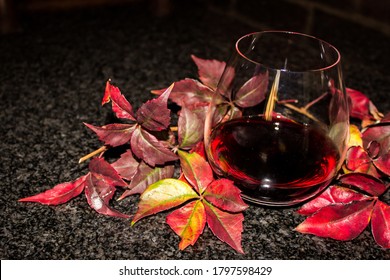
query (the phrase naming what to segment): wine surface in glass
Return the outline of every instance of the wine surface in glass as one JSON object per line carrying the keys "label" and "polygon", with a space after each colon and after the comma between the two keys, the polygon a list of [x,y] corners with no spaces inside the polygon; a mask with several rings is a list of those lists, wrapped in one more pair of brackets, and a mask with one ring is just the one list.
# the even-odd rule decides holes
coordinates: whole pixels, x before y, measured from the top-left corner
{"label": "wine surface in glass", "polygon": [[338,150],[330,138],[319,130],[312,127],[283,119],[274,119],[268,122],[261,117],[244,117],[220,124],[212,131],[208,148],[208,154],[211,165],[217,174],[235,181],[236,185],[242,190],[243,197],[250,201],[265,205],[289,206],[310,198],[327,186],[336,173],[337,164],[340,158]]}

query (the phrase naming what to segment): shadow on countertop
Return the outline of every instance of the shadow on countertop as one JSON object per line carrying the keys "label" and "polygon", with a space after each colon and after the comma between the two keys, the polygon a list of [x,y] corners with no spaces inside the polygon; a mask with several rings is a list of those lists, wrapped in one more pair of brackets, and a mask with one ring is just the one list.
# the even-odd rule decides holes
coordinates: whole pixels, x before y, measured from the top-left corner
{"label": "shadow on countertop", "polygon": [[[112,117],[109,108],[100,106],[106,80],[111,78],[135,108],[152,97],[150,90],[165,87],[172,82],[188,77],[197,78],[196,69],[190,58],[191,53],[204,58],[226,60],[236,39],[247,33],[264,29],[282,29],[309,33],[326,40],[335,45],[342,53],[346,84],[367,94],[382,113],[390,111],[389,93],[390,89],[389,63],[390,37],[380,30],[358,24],[320,10],[313,15],[321,24],[313,24],[309,30],[298,22],[303,18],[291,16],[294,12],[299,14],[302,8],[291,9],[290,4],[281,5],[274,17],[266,16],[254,20],[247,6],[235,7],[239,12],[232,12],[232,6],[220,1],[214,1],[210,4],[204,1],[171,1],[168,8],[159,12],[151,8],[151,1],[132,1],[115,5],[53,10],[22,10],[19,15],[17,30],[0,36],[0,104],[1,134],[0,149],[2,153],[0,164],[1,232],[0,259],[390,259],[390,252],[382,249],[375,243],[369,228],[353,241],[343,242],[298,233],[293,229],[304,219],[295,213],[296,208],[272,209],[250,206],[245,215],[243,238],[242,243],[245,255],[239,254],[220,241],[207,229],[194,246],[182,251],[178,249],[179,239],[165,223],[165,213],[149,217],[130,227],[130,220],[102,216],[92,210],[82,194],[68,203],[54,207],[28,203],[18,203],[18,199],[44,191],[61,182],[73,180],[86,172],[86,164],[77,165],[78,158],[99,147],[101,142],[84,127],[83,122],[99,125],[107,123]],[[113,201],[113,207],[132,216],[136,212],[138,197],[134,196],[122,201]],[[390,203],[389,191],[382,199]]]}

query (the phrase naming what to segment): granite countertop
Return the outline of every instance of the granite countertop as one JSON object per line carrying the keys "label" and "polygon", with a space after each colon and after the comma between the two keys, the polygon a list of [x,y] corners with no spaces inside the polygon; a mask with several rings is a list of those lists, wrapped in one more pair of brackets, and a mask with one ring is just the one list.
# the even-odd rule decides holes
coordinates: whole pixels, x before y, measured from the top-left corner
{"label": "granite countertop", "polygon": [[[220,241],[207,229],[194,246],[182,251],[178,249],[179,239],[165,223],[165,214],[154,215],[130,227],[130,220],[99,215],[89,207],[83,194],[67,203],[57,206],[47,206],[31,203],[18,203],[18,199],[44,191],[61,182],[73,180],[86,172],[87,164],[77,164],[78,158],[99,147],[101,143],[82,123],[102,125],[112,121],[110,108],[100,106],[106,80],[111,78],[136,108],[151,97],[150,90],[165,87],[172,82],[188,77],[197,77],[196,69],[190,58],[191,53],[203,58],[226,60],[236,39],[259,28],[200,5],[189,7],[177,5],[171,14],[166,16],[155,16],[142,4],[47,13],[28,13],[21,19],[21,32],[0,36],[0,132],[1,136],[0,187],[1,259],[390,259],[390,251],[381,249],[374,241],[369,227],[353,241],[343,242],[298,233],[293,230],[304,219],[295,213],[296,208],[270,209],[251,205],[245,213],[244,230],[242,243],[245,254],[239,254]],[[390,38],[373,30],[353,28],[330,20],[312,32],[337,46],[342,53],[347,86],[366,92],[382,112],[390,111],[389,93],[390,89],[389,62]],[[130,215],[135,214],[138,197],[134,196],[119,202],[113,201],[115,208]],[[389,203],[389,193],[383,199]]]}

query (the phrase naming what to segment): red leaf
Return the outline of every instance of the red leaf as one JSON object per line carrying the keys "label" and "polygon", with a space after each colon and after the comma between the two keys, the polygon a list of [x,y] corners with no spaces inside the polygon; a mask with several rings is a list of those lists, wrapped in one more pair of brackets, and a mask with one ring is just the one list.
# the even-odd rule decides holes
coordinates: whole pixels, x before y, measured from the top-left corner
{"label": "red leaf", "polygon": [[197,65],[198,69],[199,78],[203,84],[209,87],[214,90],[216,89],[221,76],[225,68],[226,64],[226,63],[222,61],[212,60],[208,60],[199,58],[194,55],[191,55],[191,57],[195,63]]}
{"label": "red leaf", "polygon": [[104,180],[102,180],[91,173],[89,173],[86,179],[85,194],[89,205],[97,212],[101,214],[116,217],[125,218],[129,218],[129,216],[125,214],[119,212],[113,209],[109,206],[109,202],[112,198],[115,193],[115,188]]}
{"label": "red leaf", "polygon": [[320,209],[311,216],[309,217],[296,228],[296,230],[302,233],[306,233],[316,235],[322,237],[327,237],[339,240],[351,240],[357,237],[366,228],[369,223],[371,214],[375,201],[376,200],[364,200],[362,201],[357,201],[347,204],[334,204],[326,206]]}
{"label": "red leaf", "polygon": [[203,204],[200,200],[195,200],[178,209],[174,211],[168,215],[166,220],[168,225],[173,229],[175,233],[181,237],[181,241],[179,245],[179,249],[183,250],[190,245],[194,245],[199,237],[202,233],[206,224],[206,215],[205,210]]}
{"label": "red leaf", "polygon": [[214,235],[218,237],[221,241],[225,242],[238,252],[243,254],[244,252],[241,245],[241,241],[243,228],[243,223],[244,217],[242,213],[231,213],[222,211],[210,204],[206,202],[204,204],[206,212],[207,219],[207,223]]}
{"label": "red leaf", "polygon": [[163,179],[172,177],[174,172],[174,165],[168,165],[161,167],[156,167],[152,168],[143,162],[141,162],[137,169],[137,171],[131,181],[128,187],[129,189],[124,192],[119,199],[119,200],[131,195],[136,194],[142,194],[148,186],[158,181]]}
{"label": "red leaf", "polygon": [[379,170],[388,176],[390,176],[390,151],[389,153],[378,158],[373,161],[373,163],[378,170]]}
{"label": "red leaf", "polygon": [[345,204],[349,203],[353,201],[359,201],[366,200],[370,199],[370,197],[357,192],[351,189],[342,187],[335,185],[329,187],[317,197],[304,204],[297,212],[302,215],[310,215],[314,213],[320,209],[326,206],[333,204],[341,203]]}
{"label": "red leaf", "polygon": [[204,191],[213,180],[213,174],[212,170],[210,166],[204,158],[198,154],[194,153],[189,153],[179,150],[179,156],[183,173],[190,184],[196,189],[199,194],[202,194]]}
{"label": "red leaf", "polygon": [[100,141],[104,142],[105,144],[113,147],[118,146],[125,144],[129,142],[135,129],[136,125],[134,124],[110,124],[100,127],[98,127],[85,123],[84,124],[98,135]]}
{"label": "red leaf", "polygon": [[134,132],[131,139],[131,148],[133,152],[138,158],[143,159],[147,163],[152,166],[159,164],[163,164],[167,162],[177,160],[178,158],[175,153],[170,150],[160,141],[154,136],[140,127],[138,127]]}
{"label": "red leaf", "polygon": [[255,106],[265,99],[265,94],[267,90],[268,86],[268,72],[264,74],[261,73],[255,76],[250,79],[240,88],[235,96],[234,101],[235,104],[243,108]]}
{"label": "red leaf", "polygon": [[102,105],[106,104],[111,98],[112,104],[112,109],[118,118],[129,119],[133,121],[135,121],[133,110],[131,105],[127,100],[121,93],[118,87],[116,87],[110,84],[110,81],[107,81],[106,86],[105,93],[102,101]]}
{"label": "red leaf", "polygon": [[[170,94],[169,99],[181,107],[188,107],[193,108],[191,107],[207,106],[211,102],[214,92],[208,87],[196,80],[187,78],[185,79],[174,83],[174,86]],[[161,90],[153,90],[151,93],[160,94],[167,89]]]}
{"label": "red leaf", "polygon": [[240,195],[241,191],[235,186],[233,181],[226,179],[219,179],[212,182],[207,188],[203,194],[203,197],[209,202],[220,209],[225,211],[232,212],[241,212],[247,209],[248,205],[245,204]]}
{"label": "red leaf", "polygon": [[128,184],[122,180],[122,179],[115,169],[107,162],[102,158],[94,158],[90,161],[89,165],[89,169],[92,174],[95,178],[104,182],[111,186],[120,186],[124,187]]}
{"label": "red leaf", "polygon": [[122,178],[129,180],[131,180],[136,173],[139,165],[140,164],[134,157],[131,151],[132,150],[127,150],[126,152],[122,154],[120,158],[115,162],[110,165],[119,173]]}
{"label": "red leaf", "polygon": [[145,103],[138,109],[137,114],[137,120],[140,125],[145,128],[149,130],[156,131],[160,131],[165,129],[169,126],[170,122],[170,111],[167,106],[167,101],[174,84],[172,84],[166,91],[157,98],[150,100]]}
{"label": "red leaf", "polygon": [[367,174],[359,173],[351,173],[343,175],[342,174],[339,179],[341,183],[354,186],[374,196],[379,196],[385,192],[387,188],[384,183],[380,180],[374,177]]}
{"label": "red leaf", "polygon": [[362,134],[363,145],[365,149],[368,149],[372,142],[377,142],[380,146],[379,156],[381,156],[390,153],[390,123],[380,124],[382,123],[379,124],[370,126],[365,129]]}
{"label": "red leaf", "polygon": [[356,172],[368,174],[373,176],[379,178],[380,176],[373,163],[371,158],[369,156],[364,148],[359,146],[355,146],[348,149],[346,157],[346,167],[350,170]]}
{"label": "red leaf", "polygon": [[48,190],[39,194],[24,198],[18,200],[21,202],[36,202],[47,205],[57,205],[68,202],[71,199],[77,196],[84,190],[85,184],[86,175],[85,175],[72,182],[67,182],[59,184]]}
{"label": "red leaf", "polygon": [[368,97],[367,97],[361,92],[353,89],[347,88],[346,89],[347,94],[350,98],[352,105],[350,109],[350,116],[356,118],[363,120],[366,119],[374,119],[379,120],[381,113],[379,113],[377,109]]}
{"label": "red leaf", "polygon": [[390,249],[390,206],[378,200],[376,204],[375,204],[371,219],[371,223],[372,233],[376,242],[382,247],[386,249]]}

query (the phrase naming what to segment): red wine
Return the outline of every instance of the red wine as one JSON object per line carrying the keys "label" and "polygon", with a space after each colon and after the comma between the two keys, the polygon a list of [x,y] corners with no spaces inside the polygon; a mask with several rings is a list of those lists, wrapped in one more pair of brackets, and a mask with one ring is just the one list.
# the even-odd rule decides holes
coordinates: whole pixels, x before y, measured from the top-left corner
{"label": "red wine", "polygon": [[223,123],[216,127],[212,132],[209,145],[207,151],[210,163],[217,175],[225,177],[235,181],[237,186],[241,188],[244,198],[266,205],[291,205],[302,201],[316,194],[327,186],[336,173],[337,164],[340,158],[338,150],[328,136],[318,129],[283,119],[275,119],[271,121],[267,121],[260,117],[245,117]]}

